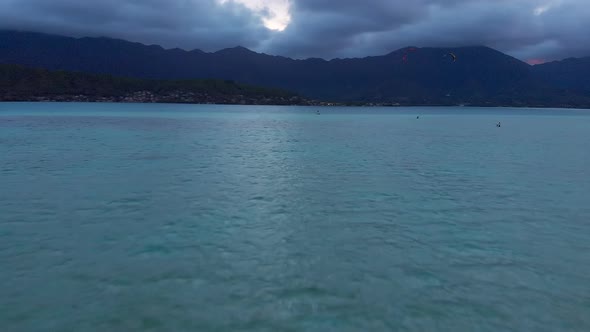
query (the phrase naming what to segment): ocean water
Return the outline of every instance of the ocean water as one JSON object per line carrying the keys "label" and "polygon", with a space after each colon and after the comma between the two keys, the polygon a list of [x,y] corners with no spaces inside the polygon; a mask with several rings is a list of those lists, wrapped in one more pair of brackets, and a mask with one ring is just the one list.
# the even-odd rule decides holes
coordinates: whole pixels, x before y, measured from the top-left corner
{"label": "ocean water", "polygon": [[322,108],[319,116],[315,108],[295,107],[0,103],[0,330],[8,332],[51,331],[561,331],[590,331],[590,111],[570,110],[443,108]]}

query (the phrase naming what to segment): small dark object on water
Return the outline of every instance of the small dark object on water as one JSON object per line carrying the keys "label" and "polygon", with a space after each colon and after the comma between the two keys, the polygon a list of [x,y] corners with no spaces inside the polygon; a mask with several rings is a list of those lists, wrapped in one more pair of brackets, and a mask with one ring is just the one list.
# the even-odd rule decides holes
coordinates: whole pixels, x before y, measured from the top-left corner
{"label": "small dark object on water", "polygon": [[496,125],[496,127],[501,127],[501,122],[498,122]]}
{"label": "small dark object on water", "polygon": [[317,115],[320,115],[320,111],[318,109],[316,112]]}
{"label": "small dark object on water", "polygon": [[416,119],[419,119],[420,117],[421,116],[417,116]]}

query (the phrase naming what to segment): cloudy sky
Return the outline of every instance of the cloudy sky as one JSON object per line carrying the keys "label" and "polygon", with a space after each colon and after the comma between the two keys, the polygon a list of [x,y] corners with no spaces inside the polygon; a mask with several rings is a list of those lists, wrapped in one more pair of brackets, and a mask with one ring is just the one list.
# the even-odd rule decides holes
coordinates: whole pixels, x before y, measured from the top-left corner
{"label": "cloudy sky", "polygon": [[381,55],[405,46],[446,46],[487,45],[531,63],[576,56],[590,56],[590,0],[307,0],[0,0],[0,29],[13,29],[48,32],[73,36],[105,36],[161,45],[168,48],[200,49],[210,51],[241,45],[260,52],[299,58],[312,57],[330,58]]}

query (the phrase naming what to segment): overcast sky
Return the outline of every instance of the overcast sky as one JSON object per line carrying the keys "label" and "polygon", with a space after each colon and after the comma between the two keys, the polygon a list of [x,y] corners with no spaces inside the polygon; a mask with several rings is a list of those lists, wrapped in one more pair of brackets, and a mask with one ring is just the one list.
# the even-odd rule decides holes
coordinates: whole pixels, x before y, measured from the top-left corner
{"label": "overcast sky", "polygon": [[299,58],[312,57],[330,58],[381,55],[405,46],[448,46],[487,45],[531,63],[577,56],[590,56],[590,0],[316,0],[0,0],[0,29],[13,29],[48,32],[73,36],[105,36],[161,45],[168,48],[200,49],[210,51],[241,45],[256,51]]}

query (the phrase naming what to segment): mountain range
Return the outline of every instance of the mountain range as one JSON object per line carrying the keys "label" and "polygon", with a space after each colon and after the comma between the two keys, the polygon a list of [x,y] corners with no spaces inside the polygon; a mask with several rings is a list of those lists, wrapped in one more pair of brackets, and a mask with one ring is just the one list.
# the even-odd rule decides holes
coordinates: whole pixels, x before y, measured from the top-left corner
{"label": "mountain range", "polygon": [[[110,38],[74,38],[38,33],[11,31],[0,31],[0,63],[56,70],[63,70],[137,78],[160,79],[203,79],[210,78],[236,81],[241,83],[289,90],[307,97],[326,101],[370,103],[396,103],[404,105],[447,105],[464,104],[498,106],[590,107],[590,58],[569,59],[533,66],[491,48],[483,46],[452,48],[407,47],[381,56],[326,60],[315,58],[300,60],[254,52],[243,47],[230,48],[211,53],[198,50],[165,49],[159,46],[151,46]],[[455,62],[450,54],[457,56]]]}

